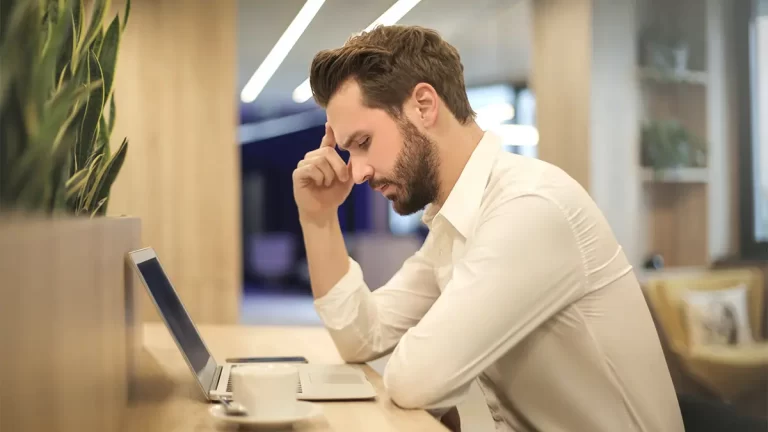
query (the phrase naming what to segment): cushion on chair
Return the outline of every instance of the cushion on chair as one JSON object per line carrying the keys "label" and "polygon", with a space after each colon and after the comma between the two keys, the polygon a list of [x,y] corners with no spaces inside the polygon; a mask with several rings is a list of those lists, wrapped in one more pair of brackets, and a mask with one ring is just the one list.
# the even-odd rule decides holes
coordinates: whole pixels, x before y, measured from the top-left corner
{"label": "cushion on chair", "polygon": [[703,345],[739,345],[755,343],[750,326],[748,307],[748,286],[741,284],[731,288],[705,291],[695,290],[688,290],[681,297],[688,333],[688,346]]}

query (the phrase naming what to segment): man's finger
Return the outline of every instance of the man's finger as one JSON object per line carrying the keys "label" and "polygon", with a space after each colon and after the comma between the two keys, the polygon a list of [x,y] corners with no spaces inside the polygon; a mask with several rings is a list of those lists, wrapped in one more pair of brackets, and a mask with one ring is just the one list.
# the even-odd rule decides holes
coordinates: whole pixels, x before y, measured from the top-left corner
{"label": "man's finger", "polygon": [[319,156],[312,161],[312,163],[323,172],[324,178],[324,182],[325,186],[330,186],[336,177],[336,175],[327,157]]}
{"label": "man's finger", "polygon": [[342,182],[346,182],[349,177],[349,172],[345,163],[339,154],[335,151],[331,152],[333,153],[327,155],[326,158],[336,175]]}
{"label": "man's finger", "polygon": [[334,134],[331,128],[327,122],[325,125],[325,134],[321,142],[320,147],[329,147],[333,148],[336,146],[336,142]]}
{"label": "man's finger", "polygon": [[324,176],[322,172],[318,167],[313,164],[308,164],[296,169],[298,179],[304,184],[313,183],[318,186],[322,186],[324,183]]}

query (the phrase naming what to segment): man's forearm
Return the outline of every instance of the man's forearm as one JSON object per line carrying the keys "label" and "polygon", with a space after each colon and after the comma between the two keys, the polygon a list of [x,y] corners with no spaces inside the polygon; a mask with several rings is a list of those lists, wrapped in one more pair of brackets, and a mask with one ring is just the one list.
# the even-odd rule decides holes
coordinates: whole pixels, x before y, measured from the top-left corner
{"label": "man's forearm", "polygon": [[335,213],[327,218],[301,218],[301,223],[307,258],[312,289],[314,297],[318,299],[322,297],[332,289],[349,270],[349,263],[348,252],[341,231],[338,217]]}

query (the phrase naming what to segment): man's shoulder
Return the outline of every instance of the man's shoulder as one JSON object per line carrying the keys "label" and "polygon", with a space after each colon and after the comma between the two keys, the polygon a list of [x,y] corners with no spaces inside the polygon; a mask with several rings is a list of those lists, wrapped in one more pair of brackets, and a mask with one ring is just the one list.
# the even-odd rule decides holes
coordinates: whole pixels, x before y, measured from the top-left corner
{"label": "man's shoulder", "polygon": [[483,196],[481,208],[488,210],[502,206],[515,206],[520,201],[516,198],[536,196],[552,202],[559,208],[563,210],[594,206],[592,198],[582,185],[561,168],[543,160],[507,153],[497,159],[490,176]]}
{"label": "man's shoulder", "polygon": [[507,198],[511,195],[542,194],[556,194],[560,192],[568,192],[581,186],[563,170],[555,165],[539,159],[509,153],[505,153],[498,158],[492,169],[486,189],[486,197],[491,198]]}

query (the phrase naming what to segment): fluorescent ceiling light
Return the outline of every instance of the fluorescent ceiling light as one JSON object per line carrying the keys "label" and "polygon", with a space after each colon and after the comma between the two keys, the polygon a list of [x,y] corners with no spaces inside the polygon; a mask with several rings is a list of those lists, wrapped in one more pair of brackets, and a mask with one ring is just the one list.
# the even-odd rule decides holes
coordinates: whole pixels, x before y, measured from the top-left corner
{"label": "fluorescent ceiling light", "polygon": [[[422,0],[399,0],[378,18],[362,31],[364,32],[369,31],[375,27],[381,25],[386,26],[396,24],[404,16],[418,4]],[[297,103],[303,103],[312,98],[312,93],[309,78],[304,81],[293,91],[292,96],[293,100]]]}
{"label": "fluorescent ceiling light", "polygon": [[312,96],[312,92],[310,82],[308,78],[303,82],[293,91],[292,95],[292,99],[297,103],[303,103],[309,100]]}
{"label": "fluorescent ceiling light", "polygon": [[241,100],[246,103],[253,102],[263,89],[315,16],[326,0],[307,0],[304,5],[258,68],[246,84],[241,93]]}

